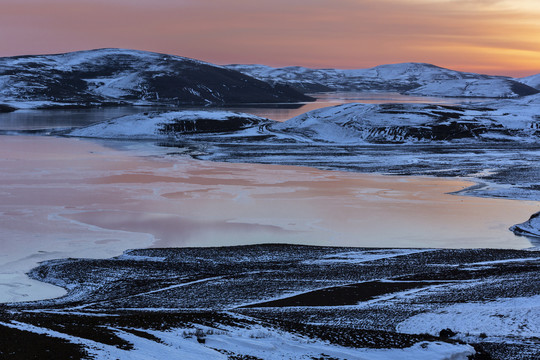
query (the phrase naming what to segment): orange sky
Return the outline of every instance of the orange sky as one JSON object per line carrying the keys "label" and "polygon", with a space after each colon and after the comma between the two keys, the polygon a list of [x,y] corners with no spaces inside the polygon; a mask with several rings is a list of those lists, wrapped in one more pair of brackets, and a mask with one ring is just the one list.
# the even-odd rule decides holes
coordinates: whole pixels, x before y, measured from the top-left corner
{"label": "orange sky", "polygon": [[132,48],[181,55],[221,64],[234,63],[260,63],[275,66],[300,65],[313,67],[363,68],[382,64],[413,61],[430,63],[458,70],[515,76],[522,76],[540,73],[540,0],[263,0],[1,0],[0,27],[0,56],[59,52],[106,47]]}

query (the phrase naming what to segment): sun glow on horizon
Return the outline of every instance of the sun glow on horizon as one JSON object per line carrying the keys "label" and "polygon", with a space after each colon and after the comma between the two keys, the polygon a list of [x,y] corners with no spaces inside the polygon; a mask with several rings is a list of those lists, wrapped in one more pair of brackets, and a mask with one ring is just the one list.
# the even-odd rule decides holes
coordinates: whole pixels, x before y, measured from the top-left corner
{"label": "sun glow on horizon", "polygon": [[424,62],[458,70],[515,76],[533,75],[540,71],[540,1],[534,0],[275,0],[271,2],[255,2],[248,0],[170,0],[138,1],[116,0],[4,0],[0,21],[0,56],[61,52],[104,47],[132,48],[186,56],[220,64],[237,63],[259,63],[274,66],[298,65],[319,68],[365,68],[387,63]]}

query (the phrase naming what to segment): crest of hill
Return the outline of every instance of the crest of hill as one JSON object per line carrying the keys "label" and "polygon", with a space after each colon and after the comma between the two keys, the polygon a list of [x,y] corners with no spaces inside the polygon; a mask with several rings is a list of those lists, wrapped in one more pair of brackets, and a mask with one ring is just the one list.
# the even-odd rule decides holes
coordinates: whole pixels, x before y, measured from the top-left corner
{"label": "crest of hill", "polygon": [[345,144],[386,143],[421,143],[457,141],[476,142],[505,142],[514,141],[536,143],[540,134],[540,123],[535,111],[530,105],[536,103],[539,99],[538,95],[517,100],[507,100],[497,107],[497,103],[490,104],[455,106],[427,104],[367,104],[351,103],[311,111],[281,123],[273,123],[267,128],[283,136],[288,135],[305,142],[319,142]]}
{"label": "crest of hill", "polygon": [[382,65],[366,69],[314,69],[296,66],[277,68],[261,65],[228,65],[227,67],[271,83],[278,83],[287,84],[301,91],[308,92],[341,91],[372,91],[410,93],[415,95],[432,96],[462,97],[509,98],[536,94],[538,90],[508,77],[495,76],[456,71],[424,63],[401,63],[395,64]]}
{"label": "crest of hill", "polygon": [[537,89],[540,90],[540,73],[535,75],[534,75],[517,79],[516,80],[524,84]]}
{"label": "crest of hill", "polygon": [[196,60],[178,56],[143,51],[122,49],[98,49],[61,54],[22,56],[0,58],[0,102],[14,105],[18,107],[45,107],[132,104],[216,105],[250,103],[296,102],[314,100],[289,87],[281,85],[272,85],[233,70]]}

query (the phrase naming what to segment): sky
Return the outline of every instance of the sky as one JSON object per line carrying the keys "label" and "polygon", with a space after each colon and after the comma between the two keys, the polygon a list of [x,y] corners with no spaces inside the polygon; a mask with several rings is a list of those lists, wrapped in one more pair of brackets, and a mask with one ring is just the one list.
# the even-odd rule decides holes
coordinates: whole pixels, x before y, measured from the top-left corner
{"label": "sky", "polygon": [[242,63],[255,63],[277,66],[298,65],[319,68],[365,68],[383,64],[406,62],[425,62],[457,70],[512,76],[524,76],[540,73],[540,0],[256,0],[0,0],[0,56],[53,53],[109,47],[138,49],[185,56],[219,64]]}

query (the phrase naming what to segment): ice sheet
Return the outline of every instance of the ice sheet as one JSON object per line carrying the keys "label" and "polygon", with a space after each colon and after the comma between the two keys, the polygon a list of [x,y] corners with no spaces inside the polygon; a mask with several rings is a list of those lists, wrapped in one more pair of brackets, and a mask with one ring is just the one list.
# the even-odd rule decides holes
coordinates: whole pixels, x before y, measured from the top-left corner
{"label": "ice sheet", "polygon": [[120,254],[125,249],[147,247],[214,246],[276,242],[301,244],[412,248],[417,247],[471,247],[526,248],[531,243],[508,232],[508,227],[526,219],[539,208],[537,203],[445,195],[471,185],[465,181],[414,177],[394,177],[325,171],[308,168],[250,164],[234,164],[199,161],[184,157],[145,157],[107,147],[91,141],[48,137],[0,136],[0,244],[0,301],[34,300],[63,294],[63,290],[28,279],[24,274],[40,261],[69,257],[108,257]]}

